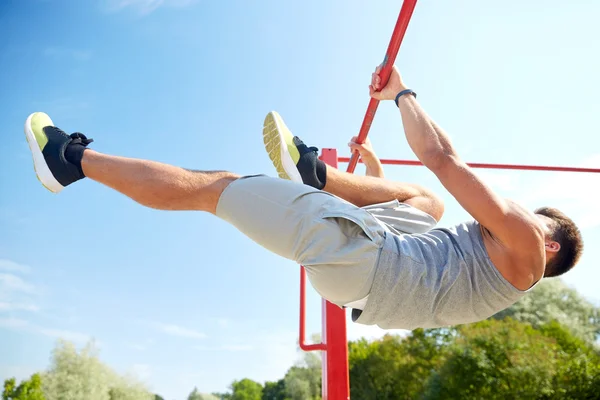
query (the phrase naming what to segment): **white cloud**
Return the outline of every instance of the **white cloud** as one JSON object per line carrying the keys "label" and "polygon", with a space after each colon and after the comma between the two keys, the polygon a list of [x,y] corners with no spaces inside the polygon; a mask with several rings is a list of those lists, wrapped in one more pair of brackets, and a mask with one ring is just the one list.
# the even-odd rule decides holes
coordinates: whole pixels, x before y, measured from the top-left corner
{"label": "white cloud", "polygon": [[191,329],[172,324],[166,324],[158,323],[154,325],[158,328],[157,329],[167,334],[174,336],[189,338],[196,339],[203,339],[207,336],[204,333]]}
{"label": "white cloud", "polygon": [[122,10],[128,8],[132,9],[143,15],[149,14],[161,7],[165,7],[184,8],[196,2],[198,0],[107,0],[108,10],[113,12]]}
{"label": "white cloud", "polygon": [[28,266],[21,264],[5,259],[0,259],[0,270],[4,271],[9,272],[28,273],[31,272],[31,268]]}
{"label": "white cloud", "polygon": [[14,292],[30,293],[34,293],[34,285],[29,284],[19,277],[15,275],[7,273],[0,273],[0,293],[4,293],[9,291]]}
{"label": "white cloud", "polygon": [[31,304],[16,303],[8,302],[0,302],[0,312],[11,311],[28,311],[35,312],[39,311],[39,307],[35,305]]}
{"label": "white cloud", "polygon": [[27,328],[29,325],[28,321],[22,319],[10,317],[8,318],[0,318],[0,327],[16,330]]}
{"label": "white cloud", "polygon": [[30,268],[26,266],[18,264],[8,260],[0,260],[0,270],[8,271],[10,272],[0,272],[0,312],[21,311],[28,311],[32,312],[39,311],[39,308],[30,297],[37,294],[37,288],[33,285],[27,282],[22,278],[13,273],[26,273],[30,272]]}
{"label": "white cloud", "polygon": [[59,338],[79,344],[83,344],[87,342],[92,338],[88,335],[80,332],[48,328],[41,327],[31,323],[29,321],[22,319],[10,317],[6,318],[0,318],[0,327],[1,327],[17,331],[22,331],[35,333],[54,338]]}

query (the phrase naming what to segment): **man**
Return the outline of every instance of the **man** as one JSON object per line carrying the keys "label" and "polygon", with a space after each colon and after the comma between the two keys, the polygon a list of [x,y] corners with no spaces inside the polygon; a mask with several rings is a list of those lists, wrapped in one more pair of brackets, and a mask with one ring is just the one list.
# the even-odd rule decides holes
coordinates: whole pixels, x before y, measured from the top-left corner
{"label": "man", "polygon": [[[354,176],[329,167],[317,158],[317,149],[308,147],[290,133],[278,114],[272,112],[267,116],[263,133],[266,147],[280,175],[293,181],[260,176],[241,177],[228,171],[194,171],[150,161],[105,155],[87,148],[91,141],[78,132],[69,136],[54,126],[47,114],[35,113],[27,119],[25,130],[38,177],[44,186],[55,193],[85,176],[118,191],[145,206],[165,210],[196,210],[209,212],[230,223],[264,248],[306,266],[311,284],[323,297],[336,304],[356,308],[352,318],[358,323],[379,325],[383,328],[428,328],[468,323],[484,319],[513,304],[542,278],[561,275],[574,266],[582,252],[582,239],[574,223],[556,209],[545,208],[532,213],[512,202],[499,197],[459,158],[448,137],[423,111],[395,68],[387,85],[382,87],[378,67],[372,77],[369,95],[380,100],[394,100],[400,111],[408,143],[421,162],[434,173],[446,188],[475,220],[444,229],[431,229],[443,212],[443,205],[430,191],[417,185],[392,182],[369,176]],[[402,233],[402,220],[409,223],[412,233]]]}

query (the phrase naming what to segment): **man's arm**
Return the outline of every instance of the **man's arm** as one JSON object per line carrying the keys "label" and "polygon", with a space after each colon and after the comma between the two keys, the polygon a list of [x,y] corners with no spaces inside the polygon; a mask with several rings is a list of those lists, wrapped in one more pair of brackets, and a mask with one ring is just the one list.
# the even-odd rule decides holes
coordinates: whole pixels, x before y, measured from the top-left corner
{"label": "man's arm", "polygon": [[[445,187],[469,214],[487,229],[506,246],[516,253],[531,251],[532,246],[542,246],[544,238],[544,234],[534,215],[500,197],[489,188],[459,157],[446,134],[425,112],[420,106],[414,96],[409,94],[401,97],[398,102],[407,140],[412,150],[422,163],[434,173]],[[398,72],[395,67],[386,88],[380,88],[379,70],[374,75],[371,88],[371,95],[381,100],[394,99],[397,93],[407,88],[402,82]]]}
{"label": "man's arm", "polygon": [[385,175],[383,167],[372,146],[368,137],[363,144],[357,144],[358,137],[354,136],[348,144],[352,152],[358,152],[366,168],[366,172],[365,175],[380,178],[385,178]]}
{"label": "man's arm", "polygon": [[[411,185],[412,191],[404,190],[399,192],[404,196],[395,198],[399,201],[412,206],[430,215],[438,221],[442,218],[444,208],[443,203],[439,197],[429,190],[417,185]],[[385,179],[385,175],[383,167],[372,146],[368,137],[363,144],[356,143],[358,137],[356,136],[351,139],[349,145],[350,149],[359,153],[366,168],[366,176]],[[404,183],[402,187],[406,188],[408,186]],[[407,196],[411,191],[413,195]]]}

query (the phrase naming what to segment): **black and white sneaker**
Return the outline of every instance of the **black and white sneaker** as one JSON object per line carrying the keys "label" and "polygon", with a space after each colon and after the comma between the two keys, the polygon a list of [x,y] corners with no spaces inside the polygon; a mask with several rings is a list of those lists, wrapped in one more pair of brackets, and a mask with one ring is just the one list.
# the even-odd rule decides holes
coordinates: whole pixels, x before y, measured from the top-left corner
{"label": "black and white sneaker", "polygon": [[266,149],[272,162],[281,178],[303,183],[318,189],[323,189],[326,181],[326,165],[318,156],[318,148],[306,146],[298,137],[293,135],[277,112],[272,111],[265,118],[263,130],[263,138]]}
{"label": "black and white sneaker", "polygon": [[[53,122],[47,114],[41,112],[37,112],[30,115],[25,122],[25,134],[32,154],[35,172],[42,185],[52,192],[57,193],[70,184],[85,177],[80,164],[84,148],[93,141],[80,133],[68,135],[60,129],[54,126]],[[68,161],[65,155],[69,148],[76,159],[78,154],[80,159]]]}

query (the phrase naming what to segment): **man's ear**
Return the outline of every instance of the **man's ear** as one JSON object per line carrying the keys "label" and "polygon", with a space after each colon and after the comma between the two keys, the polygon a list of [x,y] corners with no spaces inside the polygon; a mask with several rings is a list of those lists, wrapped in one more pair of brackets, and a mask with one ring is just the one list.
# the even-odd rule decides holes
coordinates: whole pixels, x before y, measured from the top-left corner
{"label": "man's ear", "polygon": [[559,243],[555,241],[549,241],[545,243],[546,252],[547,251],[551,252],[555,252],[555,253],[559,251],[561,247]]}

